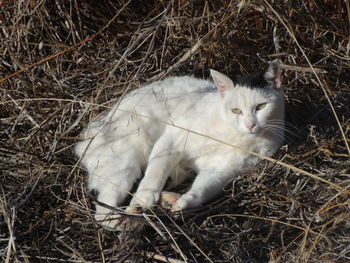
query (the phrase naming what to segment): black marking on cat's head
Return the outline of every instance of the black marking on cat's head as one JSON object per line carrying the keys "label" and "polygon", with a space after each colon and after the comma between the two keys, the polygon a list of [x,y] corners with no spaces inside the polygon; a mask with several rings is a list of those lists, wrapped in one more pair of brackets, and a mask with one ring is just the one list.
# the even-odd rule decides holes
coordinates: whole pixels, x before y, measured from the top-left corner
{"label": "black marking on cat's head", "polygon": [[280,74],[281,76],[281,70],[279,62],[275,60],[270,63],[268,67],[265,71],[257,73],[252,73],[244,75],[240,75],[231,77],[231,78],[235,85],[243,86],[254,89],[266,89],[271,88],[280,89],[281,85]]}

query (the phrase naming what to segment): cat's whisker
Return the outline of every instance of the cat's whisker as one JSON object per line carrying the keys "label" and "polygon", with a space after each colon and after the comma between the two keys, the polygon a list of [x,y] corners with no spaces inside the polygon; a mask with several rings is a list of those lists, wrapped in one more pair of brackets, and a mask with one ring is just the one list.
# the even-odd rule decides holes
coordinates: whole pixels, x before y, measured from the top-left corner
{"label": "cat's whisker", "polygon": [[289,139],[288,136],[287,136],[283,133],[270,127],[268,127],[264,128],[272,133],[276,134],[277,136],[283,139],[289,140],[287,139]]}
{"label": "cat's whisker", "polygon": [[289,134],[290,135],[297,137],[297,134],[287,127],[267,122],[266,122],[261,126],[264,128],[268,127],[272,127],[277,129],[282,130]]}
{"label": "cat's whisker", "polygon": [[275,125],[271,125],[271,124],[267,126],[272,127],[276,129],[282,130],[287,133],[294,136],[297,136],[297,134],[296,134],[292,131],[289,129],[288,128]]}
{"label": "cat's whisker", "polygon": [[273,131],[279,134],[284,134],[284,129],[279,128],[281,127],[266,126],[264,127],[263,128],[270,131]]}
{"label": "cat's whisker", "polygon": [[283,125],[273,124],[265,122],[261,127],[264,129],[270,128],[271,129],[277,130],[281,133],[286,133],[291,135],[296,136],[296,134],[288,128]]}
{"label": "cat's whisker", "polygon": [[301,129],[298,128],[294,125],[286,121],[282,120],[268,120],[264,123],[267,124],[272,124],[283,125],[287,127],[289,128],[287,129],[298,131],[296,132],[301,132]]}
{"label": "cat's whisker", "polygon": [[295,136],[288,133],[287,134],[282,131],[284,129],[281,127],[275,127],[267,126],[263,128],[266,129],[264,130],[270,131],[270,132],[275,134],[286,141],[287,142],[289,143],[292,142],[292,136]]}

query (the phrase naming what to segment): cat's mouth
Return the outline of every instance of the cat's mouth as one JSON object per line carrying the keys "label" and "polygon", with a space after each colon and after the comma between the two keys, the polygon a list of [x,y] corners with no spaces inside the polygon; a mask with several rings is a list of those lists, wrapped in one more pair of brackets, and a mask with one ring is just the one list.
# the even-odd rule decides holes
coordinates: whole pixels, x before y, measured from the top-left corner
{"label": "cat's mouth", "polygon": [[261,127],[256,127],[256,128],[252,130],[249,130],[245,133],[249,136],[256,136],[262,133],[263,129],[259,128]]}

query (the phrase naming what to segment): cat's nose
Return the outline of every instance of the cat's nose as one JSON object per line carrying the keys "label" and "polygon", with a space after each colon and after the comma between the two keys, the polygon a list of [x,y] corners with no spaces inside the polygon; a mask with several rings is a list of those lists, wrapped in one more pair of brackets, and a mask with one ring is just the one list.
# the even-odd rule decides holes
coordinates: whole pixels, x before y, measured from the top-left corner
{"label": "cat's nose", "polygon": [[256,125],[257,124],[251,123],[249,124],[247,124],[246,126],[250,132],[251,131],[253,130],[253,129]]}

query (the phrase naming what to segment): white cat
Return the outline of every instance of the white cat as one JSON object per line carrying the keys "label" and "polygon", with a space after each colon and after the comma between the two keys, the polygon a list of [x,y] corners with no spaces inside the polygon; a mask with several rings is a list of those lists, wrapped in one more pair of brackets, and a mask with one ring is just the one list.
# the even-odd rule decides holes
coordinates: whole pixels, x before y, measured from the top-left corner
{"label": "white cat", "polygon": [[[281,88],[279,63],[275,61],[270,63],[268,69],[261,73],[242,76],[233,81],[225,75],[213,70],[210,71],[213,82],[199,79],[189,76],[169,78],[132,91],[112,110],[94,120],[85,131],[83,136],[86,140],[78,143],[75,150],[89,174],[88,188],[98,191],[98,201],[113,207],[119,207],[130,193],[136,180],[143,177],[126,211],[135,211],[135,207],[150,208],[158,203],[163,189],[168,179],[174,184],[181,183],[185,178],[185,170],[192,169],[197,175],[189,191],[178,198],[164,194],[164,198],[168,198],[172,206],[172,212],[201,205],[217,195],[229,181],[256,164],[259,158],[248,153],[211,139],[207,136],[229,143],[243,149],[270,156],[281,146],[284,138],[284,98]],[[110,215],[111,210],[96,204],[96,220],[109,229],[118,229],[120,217]]]}

